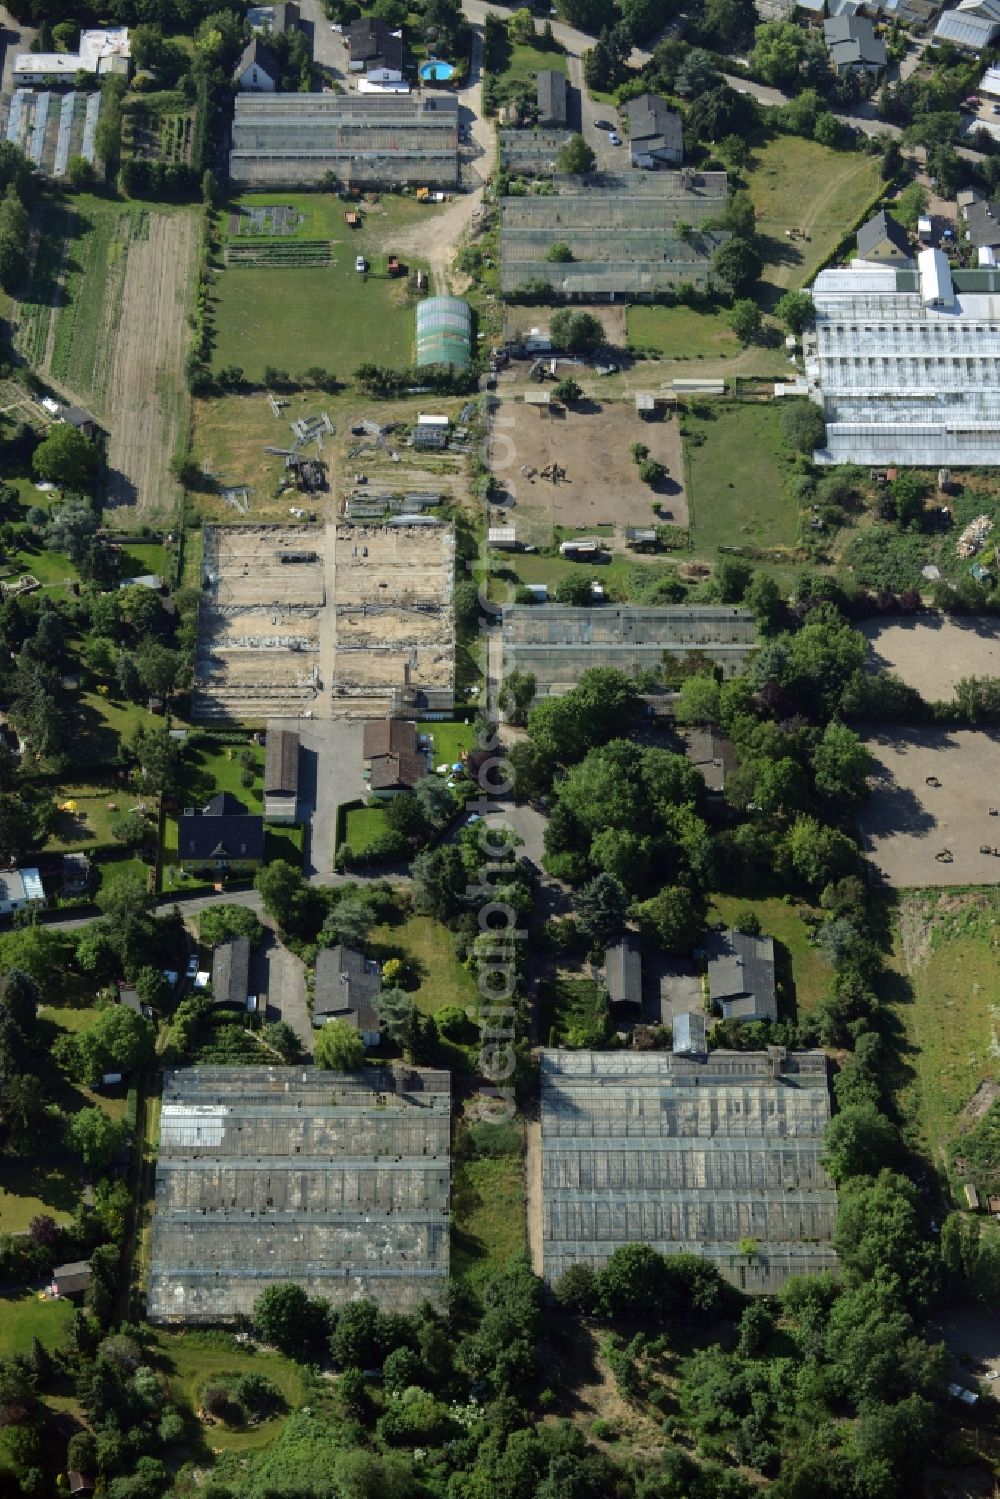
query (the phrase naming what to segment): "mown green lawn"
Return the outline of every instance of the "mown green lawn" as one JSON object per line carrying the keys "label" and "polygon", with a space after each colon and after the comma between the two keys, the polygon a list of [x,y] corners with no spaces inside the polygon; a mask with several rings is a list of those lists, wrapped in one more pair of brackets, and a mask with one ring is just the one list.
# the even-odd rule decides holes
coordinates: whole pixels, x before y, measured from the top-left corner
{"label": "mown green lawn", "polygon": [[[281,1392],[290,1412],[302,1403],[304,1387],[301,1370],[294,1362],[273,1351],[251,1351],[239,1346],[228,1334],[198,1331],[176,1332],[161,1330],[156,1333],[154,1344],[158,1367],[166,1374],[171,1395],[177,1401],[197,1412],[200,1391],[208,1381],[222,1375],[256,1373],[263,1376]],[[205,1430],[206,1445],[224,1452],[256,1450],[267,1446],[273,1439],[285,1417],[281,1415],[255,1426],[232,1429],[218,1422]]]}
{"label": "mown green lawn", "polygon": [[434,767],[444,763],[450,765],[459,762],[463,751],[470,752],[475,748],[476,738],[475,723],[435,722],[417,723],[417,733],[431,735],[434,740],[432,762]]}
{"label": "mown green lawn", "polygon": [[[209,737],[198,743],[184,747],[180,801],[187,797],[197,805],[202,805],[217,792],[229,792],[238,798],[252,814],[263,811],[262,781],[264,757],[264,747],[248,742],[244,744],[221,744]],[[252,786],[243,785],[244,769],[249,768],[254,776]],[[250,755],[250,766],[246,768],[238,757],[245,752]]]}
{"label": "mown green lawn", "polygon": [[709,556],[720,547],[793,548],[798,538],[798,506],[789,493],[790,456],[780,434],[778,402],[766,405],[716,402],[703,408],[711,415],[697,416],[687,413],[683,419],[685,467],[692,545],[696,555]]}
{"label": "mown green lawn", "polygon": [[[384,271],[385,255],[393,251],[392,236],[418,216],[435,212],[408,198],[384,197],[377,208],[363,208],[364,227],[351,231],[344,222],[344,203],[318,195],[251,195],[239,201],[251,203],[281,202],[304,206],[310,224],[298,237],[335,240],[333,265],[311,268],[228,268],[213,279],[213,310],[216,331],[212,367],[239,366],[249,381],[260,382],[268,365],[297,375],[313,364],[347,378],[363,360],[400,367],[411,361],[415,328],[415,306],[408,293],[406,278],[390,279]],[[356,255],[364,253],[373,267],[366,277],[354,270]]]}
{"label": "mown green lawn", "polygon": [[[79,765],[107,767],[112,764],[121,740],[130,739],[138,727],[163,729],[164,717],[150,713],[144,705],[110,698],[98,692],[83,692],[78,700],[82,731],[80,738],[72,753],[74,761]],[[122,799],[132,804],[132,793],[126,792]]]}
{"label": "mown green lawn", "polygon": [[154,574],[169,582],[173,574],[173,554],[161,543],[131,543],[122,546],[123,562],[122,577],[132,577],[144,574]]}
{"label": "mown green lawn", "polygon": [[734,896],[714,895],[711,901],[708,917],[716,916],[728,925],[742,913],[751,910],[758,916],[762,934],[775,939],[779,983],[786,983],[789,968],[797,1013],[800,1017],[809,1014],[829,991],[832,969],[823,952],[809,941],[810,929],[802,917],[812,913],[812,908],[786,902],[776,898],[750,900]]}
{"label": "mown green lawn", "polygon": [[355,853],[359,852],[385,831],[385,809],[383,805],[376,804],[371,806],[353,806],[345,809],[344,820],[344,836],[341,846]]}
{"label": "mown green lawn", "polygon": [[40,1300],[37,1292],[29,1292],[21,1296],[0,1298],[0,1359],[29,1354],[35,1337],[51,1352],[62,1343],[75,1312],[74,1303],[64,1299]]}
{"label": "mown green lawn", "polygon": [[728,325],[725,313],[719,309],[706,309],[682,306],[633,305],[626,309],[626,335],[627,347],[638,352],[652,350],[667,358],[697,359],[700,355],[720,358],[739,353],[742,346]]}
{"label": "mown green lawn", "polygon": [[432,1014],[446,1006],[457,1005],[466,1008],[478,1005],[478,992],[474,979],[455,957],[451,931],[429,917],[413,915],[398,925],[381,925],[373,928],[371,943],[375,955],[383,960],[396,956],[402,958],[419,982],[412,994],[422,1013]]}
{"label": "mown green lawn", "polygon": [[45,847],[46,851],[66,851],[97,846],[117,847],[111,832],[111,824],[115,817],[137,805],[139,800],[133,792],[109,786],[102,787],[87,783],[66,783],[53,792],[57,805],[63,806],[70,802],[75,803],[75,809],[58,812]]}
{"label": "mown green lawn", "polygon": [[525,44],[518,44],[513,47],[507,69],[501,76],[501,81],[532,79],[541,70],[551,70],[565,74],[567,70],[566,57],[561,49],[544,50]]}

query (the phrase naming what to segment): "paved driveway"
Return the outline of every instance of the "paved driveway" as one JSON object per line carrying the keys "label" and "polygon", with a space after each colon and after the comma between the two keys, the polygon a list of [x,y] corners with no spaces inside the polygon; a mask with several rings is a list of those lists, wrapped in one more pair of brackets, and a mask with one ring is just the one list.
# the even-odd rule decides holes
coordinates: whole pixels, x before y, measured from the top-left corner
{"label": "paved driveway", "polygon": [[0,6],[0,45],[3,49],[2,80],[2,89],[4,93],[12,93],[14,89],[13,72],[15,58],[19,53],[28,51],[38,31],[16,21],[5,7]]}
{"label": "paved driveway", "polygon": [[330,79],[343,83],[348,73],[348,52],[343,34],[333,31],[331,24],[324,12],[321,0],[299,0],[300,15],[304,30],[311,30],[313,45],[313,61]]}
{"label": "paved driveway", "polygon": [[251,967],[251,992],[266,993],[268,1001],[267,1018],[269,1022],[283,1020],[295,1031],[307,1056],[311,1056],[313,1033],[306,1000],[305,971],[302,962],[279,942],[273,931],[267,929],[264,942],[254,951]]}
{"label": "paved driveway", "polygon": [[362,754],[363,726],[360,721],[319,721],[300,718],[273,720],[277,727],[292,730],[300,734],[299,801],[300,813],[307,819],[304,868],[307,877],[332,873],[337,810],[341,803],[355,800],[365,794]]}

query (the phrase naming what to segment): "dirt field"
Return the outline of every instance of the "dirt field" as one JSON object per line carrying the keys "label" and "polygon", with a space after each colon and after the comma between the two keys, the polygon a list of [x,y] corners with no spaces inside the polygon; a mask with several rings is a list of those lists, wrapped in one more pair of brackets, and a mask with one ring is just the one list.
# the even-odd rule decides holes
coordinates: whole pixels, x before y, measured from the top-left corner
{"label": "dirt field", "polygon": [[[510,306],[505,309],[504,336],[507,342],[520,343],[530,331],[536,328],[548,331],[553,314],[560,309],[545,305],[530,307]],[[607,344],[613,348],[623,349],[626,343],[626,309],[623,305],[609,306],[593,305],[585,310],[602,324]]]}
{"label": "dirt field", "polygon": [[383,715],[404,688],[424,689],[448,700],[428,706],[450,707],[454,681],[454,624],[451,604],[455,539],[451,527],[312,526],[205,526],[202,568],[202,593],[193,713],[196,719],[224,718],[251,721],[274,716],[327,718]]}
{"label": "dirt field", "polygon": [[[654,522],[652,503],[658,501],[658,521],[684,526],[688,520],[679,429],[675,418],[642,422],[630,403],[582,403],[578,409],[553,408],[551,412],[505,399],[494,409],[491,426],[492,471],[513,501],[505,507],[521,541],[538,546],[551,544],[553,527],[588,528],[599,525],[650,527]],[[638,441],[647,445],[651,457],[666,465],[669,477],[657,491],[642,482],[629,448]],[[567,471],[556,485],[540,475],[540,470],[554,462]]]}
{"label": "dirt field", "polygon": [[[186,319],[199,223],[194,215],[150,213],[148,239],[133,241],[129,249],[120,319],[113,333],[115,355],[108,386],[108,409],[113,415],[108,456],[109,488],[107,508],[134,512],[136,520],[169,519],[180,492],[168,465],[184,440],[188,397],[181,374],[190,330]],[[128,515],[116,515],[115,523],[127,521]]]}
{"label": "dirt field", "polygon": [[[863,845],[892,887],[910,887],[1000,883],[1000,858],[979,852],[981,844],[1000,849],[1000,817],[990,817],[989,806],[1000,806],[1000,736],[988,731],[897,729],[892,726],[870,736],[865,743],[878,764],[872,794],[860,817]],[[949,851],[951,860],[939,860],[935,855]],[[928,777],[936,778],[940,785],[928,784]]]}
{"label": "dirt field", "polygon": [[[192,451],[199,470],[206,466],[218,488],[245,486],[251,490],[245,521],[286,522],[291,506],[299,506],[330,520],[342,513],[344,500],[355,487],[355,474],[364,473],[368,490],[413,491],[436,489],[460,504],[467,495],[466,454],[449,450],[419,454],[415,449],[387,444],[384,450],[350,432],[364,417],[383,425],[413,422],[418,411],[428,409],[427,396],[386,403],[370,401],[351,388],[334,394],[308,390],[284,396],[277,416],[262,393],[226,396],[194,402]],[[286,478],[283,457],[264,451],[268,447],[286,449],[292,441],[291,422],[328,413],[337,433],[324,439],[322,459],[327,468],[328,490],[304,498],[292,488],[282,488]],[[201,518],[210,523],[241,520],[217,492],[203,491],[194,496]],[[466,403],[462,398],[434,399],[432,410],[447,414],[455,423]],[[389,450],[398,452],[399,462],[392,462]]]}
{"label": "dirt field", "polygon": [[951,698],[959,680],[972,676],[1000,676],[1000,623],[987,620],[936,617],[873,621],[861,626],[871,645],[872,665],[892,671],[927,700],[946,700]]}

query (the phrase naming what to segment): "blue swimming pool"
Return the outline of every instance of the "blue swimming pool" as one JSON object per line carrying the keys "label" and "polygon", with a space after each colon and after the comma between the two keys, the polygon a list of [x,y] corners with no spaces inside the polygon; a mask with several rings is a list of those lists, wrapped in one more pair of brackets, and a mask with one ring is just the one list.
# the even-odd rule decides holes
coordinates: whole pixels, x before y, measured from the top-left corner
{"label": "blue swimming pool", "polygon": [[451,79],[455,70],[453,65],[443,60],[430,59],[420,66],[419,73],[422,80],[426,82],[445,82]]}

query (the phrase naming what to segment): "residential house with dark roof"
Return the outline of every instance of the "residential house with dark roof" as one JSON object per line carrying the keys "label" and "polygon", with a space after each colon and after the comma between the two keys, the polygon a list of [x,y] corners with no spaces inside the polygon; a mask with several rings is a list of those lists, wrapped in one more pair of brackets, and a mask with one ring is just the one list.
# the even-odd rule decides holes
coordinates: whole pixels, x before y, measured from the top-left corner
{"label": "residential house with dark roof", "polygon": [[538,124],[544,126],[563,127],[567,124],[568,112],[567,80],[565,74],[553,69],[541,69],[537,75],[537,90]]}
{"label": "residential house with dark roof", "polygon": [[243,52],[233,71],[233,80],[241,91],[270,93],[280,90],[281,68],[275,53],[259,36],[254,36]]}
{"label": "residential house with dark roof", "polygon": [[887,52],[885,44],[876,34],[872,21],[863,16],[846,14],[828,18],[824,22],[824,37],[830,56],[831,65],[839,75],[853,70],[878,75],[887,65]]}
{"label": "residential house with dark roof", "polygon": [[735,750],[731,740],[713,726],[700,726],[689,729],[685,736],[685,757],[701,774],[711,797],[720,797],[724,794],[727,779],[735,769],[737,764]]}
{"label": "residential house with dark roof", "polygon": [[178,862],[183,869],[191,871],[214,871],[221,874],[251,872],[262,865],[264,849],[264,822],[260,814],[250,814],[246,806],[230,792],[215,794],[202,810],[187,807],[178,819]]}
{"label": "residential house with dark roof", "polygon": [[319,1029],[332,1020],[341,1020],[358,1030],[367,1048],[378,1046],[380,1038],[380,1021],[378,1001],[382,986],[380,965],[357,949],[339,944],[331,948],[322,948],[317,952],[313,1008],[313,1026]]}
{"label": "residential house with dark roof", "polygon": [[62,885],[64,894],[80,894],[88,889],[92,876],[92,869],[90,861],[86,853],[78,851],[64,854],[62,858]]}
{"label": "residential house with dark roof", "polygon": [[629,142],[632,166],[649,170],[661,165],[674,166],[683,163],[683,131],[681,116],[669,107],[667,101],[658,95],[647,93],[626,102],[625,109],[629,124]]}
{"label": "residential house with dark roof", "polygon": [[300,737],[295,731],[267,727],[263,788],[265,821],[294,825],[297,819]]}
{"label": "residential house with dark roof", "polygon": [[627,930],[617,942],[607,947],[605,953],[605,984],[613,1006],[624,1004],[641,1007],[642,1002],[642,960],[640,939],[636,933]]}
{"label": "residential house with dark roof", "polygon": [[348,43],[350,54],[350,71],[357,73],[376,74],[382,77],[394,74],[401,78],[403,63],[403,46],[402,37],[394,33],[384,21],[368,16],[352,22],[348,35]]}
{"label": "residential house with dark roof", "polygon": [[98,427],[94,417],[83,408],[73,405],[68,405],[60,409],[58,421],[71,426],[89,439],[93,439],[97,433]]}
{"label": "residential house with dark roof", "polygon": [[427,755],[418,745],[415,723],[408,720],[396,719],[366,720],[363,733],[363,757],[369,766],[368,779],[369,789],[373,795],[384,798],[408,791],[428,773]]}
{"label": "residential house with dark roof", "polygon": [[778,1017],[773,938],[756,936],[730,929],[720,933],[713,933],[708,940],[708,976],[710,1000],[721,1009],[722,1018],[744,1021],[776,1021]]}
{"label": "residential house with dark roof", "polygon": [[248,1009],[250,957],[250,942],[246,936],[238,936],[218,945],[213,951],[212,974],[212,1005],[217,1008],[232,1008],[242,1012]]}
{"label": "residential house with dark roof", "polygon": [[1000,201],[989,201],[977,199],[960,208],[960,214],[965,226],[964,236],[977,250],[983,248],[1000,249]]}
{"label": "residential house with dark roof", "polygon": [[91,1280],[91,1270],[88,1261],[69,1262],[54,1268],[51,1281],[60,1297],[70,1297],[84,1294],[88,1290]]}
{"label": "residential house with dark roof", "polygon": [[906,231],[903,226],[883,209],[874,215],[859,228],[857,235],[857,253],[860,258],[869,261],[901,265],[913,264],[913,254]]}

